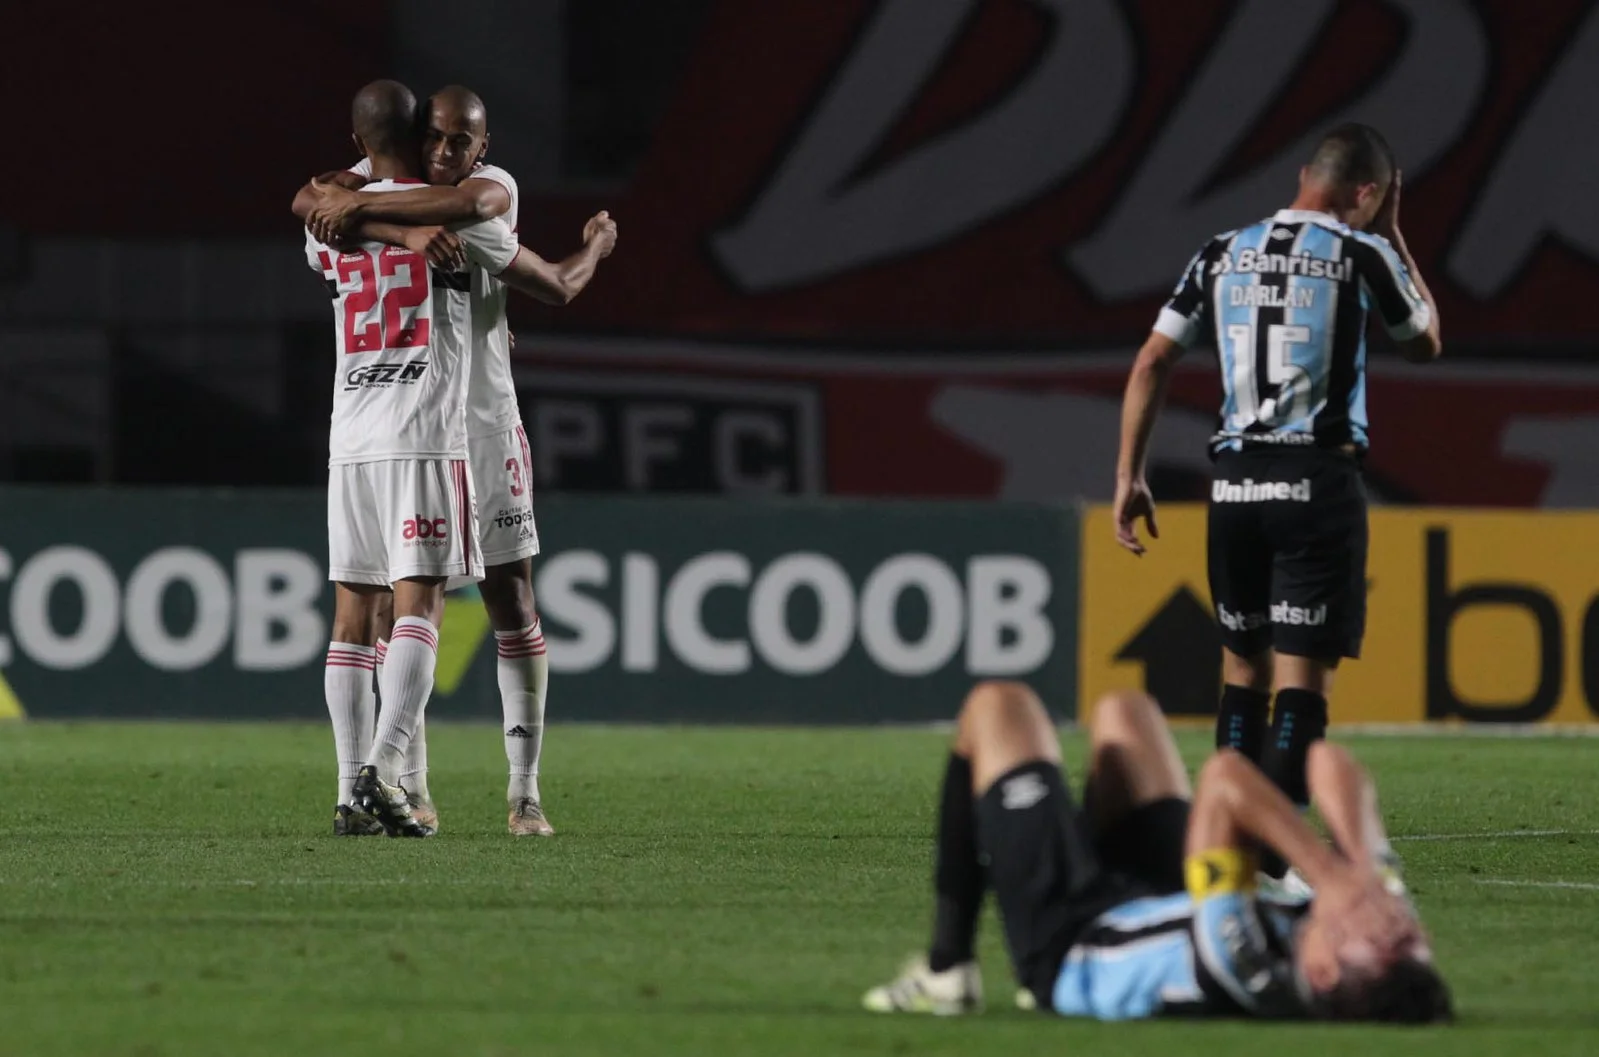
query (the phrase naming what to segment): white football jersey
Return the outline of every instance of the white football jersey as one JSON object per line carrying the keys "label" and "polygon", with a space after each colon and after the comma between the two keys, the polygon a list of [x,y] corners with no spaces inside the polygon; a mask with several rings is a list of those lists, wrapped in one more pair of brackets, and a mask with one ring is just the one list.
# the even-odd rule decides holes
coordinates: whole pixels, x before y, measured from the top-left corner
{"label": "white football jersey", "polygon": [[[473,269],[471,303],[473,337],[472,360],[467,399],[468,435],[473,439],[502,433],[520,424],[519,404],[511,366],[509,333],[506,314],[509,288],[485,269]],[[516,181],[501,167],[486,165],[477,168],[468,178],[493,180],[506,188],[512,202],[509,211],[500,218],[515,232],[519,230],[519,195]]]}
{"label": "white football jersey", "polygon": [[[509,333],[506,314],[509,291],[506,285],[493,276],[499,273],[473,268],[471,289],[473,343],[467,400],[468,436],[473,439],[505,432],[520,423],[520,413],[511,365]],[[504,169],[491,165],[481,165],[466,178],[493,180],[506,188],[511,200],[510,210],[500,217],[515,232],[519,230],[519,191],[515,179]],[[370,161],[364,158],[349,170],[363,176],[370,176]]]}
{"label": "white football jersey", "polygon": [[[466,392],[471,363],[472,332],[469,273],[433,270],[420,254],[371,242],[348,252],[336,251],[306,235],[307,263],[323,275],[333,296],[337,354],[329,465],[397,458],[466,458]],[[509,225],[497,219],[458,230],[473,264],[497,274],[509,266],[519,248]],[[368,191],[404,190],[411,184],[385,180],[368,184]]]}

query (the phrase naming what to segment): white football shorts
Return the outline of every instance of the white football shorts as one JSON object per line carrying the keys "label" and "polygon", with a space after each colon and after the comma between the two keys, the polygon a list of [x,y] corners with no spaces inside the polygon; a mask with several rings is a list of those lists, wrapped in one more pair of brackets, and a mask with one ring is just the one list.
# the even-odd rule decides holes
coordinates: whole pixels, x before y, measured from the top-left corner
{"label": "white football shorts", "polygon": [[466,460],[404,458],[330,466],[328,495],[329,579],[338,582],[381,585],[412,577],[452,577],[481,581],[484,567],[479,548],[473,481]]}
{"label": "white football shorts", "polygon": [[502,433],[471,439],[469,444],[472,472],[479,499],[479,542],[484,566],[494,566],[518,561],[539,554],[539,541],[534,520],[532,467],[528,442],[522,425],[518,424]]}

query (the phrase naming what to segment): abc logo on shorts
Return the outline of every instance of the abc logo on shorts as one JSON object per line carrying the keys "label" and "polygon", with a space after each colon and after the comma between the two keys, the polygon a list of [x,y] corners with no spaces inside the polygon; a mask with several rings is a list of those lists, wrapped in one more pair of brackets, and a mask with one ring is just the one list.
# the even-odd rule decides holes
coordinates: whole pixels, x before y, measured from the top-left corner
{"label": "abc logo on shorts", "polygon": [[411,519],[406,519],[403,523],[402,538],[407,541],[428,540],[444,541],[447,537],[445,517],[429,519],[418,515]]}

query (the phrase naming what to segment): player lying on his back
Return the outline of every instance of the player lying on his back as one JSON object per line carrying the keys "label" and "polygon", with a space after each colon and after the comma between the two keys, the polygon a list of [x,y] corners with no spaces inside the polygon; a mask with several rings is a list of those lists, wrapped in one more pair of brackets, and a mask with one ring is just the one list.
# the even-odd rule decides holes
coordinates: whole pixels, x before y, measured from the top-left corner
{"label": "player lying on his back", "polygon": [[[515,255],[508,267],[458,269],[464,250],[458,235],[442,228],[414,229],[374,220],[363,221],[338,234],[320,224],[313,233],[344,247],[358,239],[404,246],[428,259],[435,298],[444,297],[472,343],[464,365],[469,376],[459,411],[473,459],[492,454],[497,472],[487,478],[490,501],[496,500],[509,472],[515,488],[531,474],[510,378],[504,317],[504,284],[545,301],[565,303],[582,291],[616,240],[616,227],[603,212],[585,226],[583,250],[554,266],[516,244],[510,225],[496,218]],[[532,789],[511,810],[511,832],[548,833],[536,791],[537,749],[529,728],[543,728],[530,714],[542,712],[542,638],[532,606],[529,556],[537,550],[528,499],[525,520],[505,539],[502,526],[471,528],[484,560],[496,566],[498,593],[510,601],[498,611],[489,604],[497,625],[515,621],[515,634],[501,634],[502,693],[530,717],[516,725],[519,755],[532,751],[532,762],[512,758],[513,792],[519,781]],[[373,700],[371,687],[341,669],[371,665],[374,648],[385,632],[385,596],[380,592],[340,590],[337,597],[334,646],[329,653],[328,701],[341,768],[340,800],[335,812],[335,834],[360,835],[375,831],[374,821],[348,803],[351,761],[364,759],[371,749]],[[481,159],[484,141],[482,103],[463,88],[441,91],[431,108],[429,140],[450,139],[447,146],[429,142],[429,164],[424,167],[420,140],[413,141],[410,168],[438,173],[445,163],[454,163],[458,179]],[[391,805],[376,818],[388,832],[422,836],[436,831],[436,817],[425,789],[425,743],[418,709],[402,739],[406,759],[392,780],[407,809],[403,818]],[[488,185],[514,216],[515,181],[498,169],[488,179],[468,181]],[[304,219],[316,197],[303,189],[295,203],[295,212]],[[460,229],[476,230],[483,222],[474,213]],[[415,801],[402,784],[408,779],[420,785]],[[507,685],[507,659],[517,678]],[[509,444],[516,448],[509,459],[501,459]]]}
{"label": "player lying on his back", "polygon": [[[548,666],[533,593],[531,557],[540,549],[532,509],[532,468],[528,443],[521,422],[510,358],[506,286],[477,270],[471,288],[474,341],[468,392],[469,449],[480,509],[479,542],[486,570],[480,593],[496,637],[508,779],[508,830],[518,836],[554,834],[541,803],[538,779],[547,698]],[[459,85],[443,88],[429,100],[423,150],[428,187],[385,197],[346,189],[341,183],[356,184],[349,176],[309,183],[296,203],[312,231],[334,238],[352,235],[369,219],[407,225],[408,241],[435,243],[436,226],[502,218],[515,229],[519,223],[517,182],[504,169],[483,163],[489,144],[485,105],[475,93]],[[427,789],[425,724],[417,729],[402,777],[416,817],[437,828],[438,814]],[[582,291],[590,276],[581,253],[556,266],[556,281],[532,295],[548,303],[565,304]],[[602,212],[585,229],[585,242],[615,235],[614,223]],[[350,171],[356,178],[370,175],[363,162]]]}
{"label": "player lying on his back", "polygon": [[[962,707],[942,790],[935,871],[935,917],[931,947],[895,980],[864,995],[867,1009],[958,1014],[981,1008],[981,982],[974,954],[976,925],[987,886],[995,890],[1016,978],[1039,1009],[1109,1020],[1197,1014],[1427,1022],[1451,1017],[1450,992],[1433,966],[1428,940],[1403,893],[1369,777],[1342,747],[1318,741],[1308,760],[1311,795],[1337,846],[1324,844],[1271,782],[1241,754],[1223,749],[1203,767],[1194,797],[1162,714],[1153,699],[1134,691],[1106,696],[1095,708],[1084,807],[1075,806],[1063,780],[1057,735],[1038,697],[1020,683],[979,684]],[[1314,900],[1295,906],[1267,903],[1253,892],[1258,847],[1275,848],[1315,887]]]}

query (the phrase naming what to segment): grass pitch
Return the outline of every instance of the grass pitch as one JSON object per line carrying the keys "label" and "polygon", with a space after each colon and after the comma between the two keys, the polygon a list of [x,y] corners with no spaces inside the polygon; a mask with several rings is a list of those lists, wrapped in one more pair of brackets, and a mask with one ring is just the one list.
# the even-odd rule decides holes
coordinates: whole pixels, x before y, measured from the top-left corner
{"label": "grass pitch", "polygon": [[[0,725],[0,1055],[291,1055],[732,1054],[1003,1054],[1090,1053],[1187,1055],[1591,1054],[1599,1051],[1591,959],[1599,944],[1599,803],[1593,739],[1350,738],[1377,776],[1410,878],[1464,1019],[1442,1031],[1236,1023],[1105,1025],[1063,1021],[1007,1010],[1012,989],[993,919],[983,924],[990,1013],[958,1021],[874,1016],[858,1011],[858,996],[925,940],[933,806],[943,738],[908,730],[551,729],[543,789],[557,838],[513,840],[504,833],[502,742],[494,727],[437,725],[429,740],[443,833],[428,842],[330,837],[332,740],[322,725],[38,724]],[[1190,762],[1203,755],[1203,738],[1184,738]],[[1081,743],[1068,738],[1068,766],[1081,759]]]}

